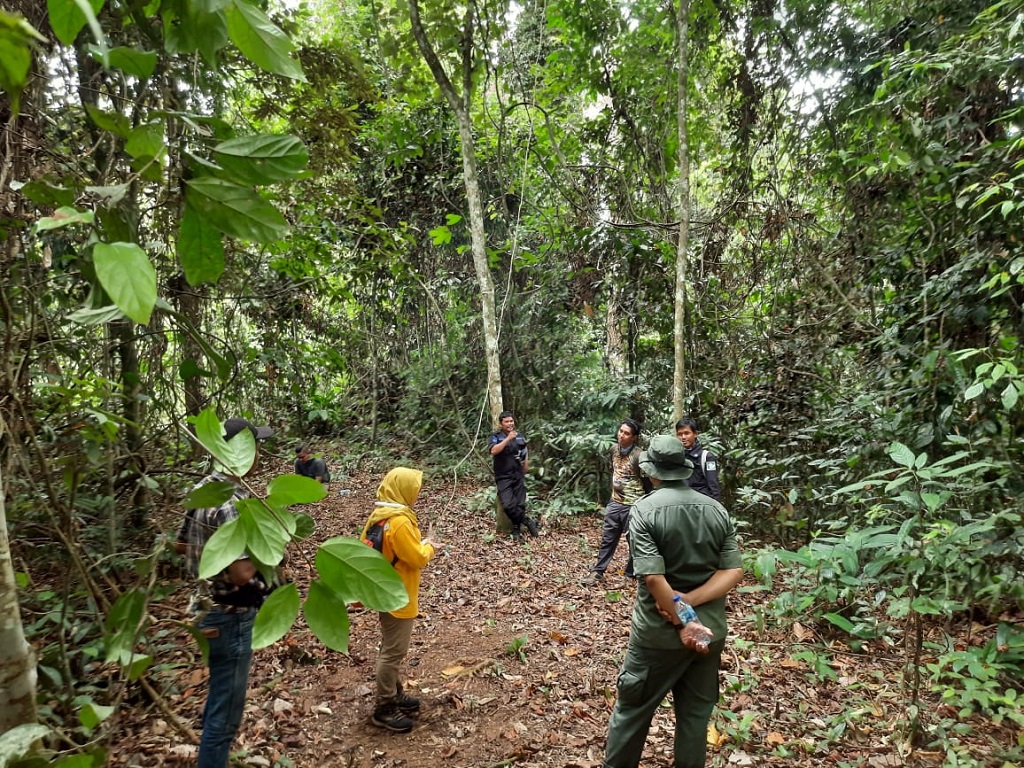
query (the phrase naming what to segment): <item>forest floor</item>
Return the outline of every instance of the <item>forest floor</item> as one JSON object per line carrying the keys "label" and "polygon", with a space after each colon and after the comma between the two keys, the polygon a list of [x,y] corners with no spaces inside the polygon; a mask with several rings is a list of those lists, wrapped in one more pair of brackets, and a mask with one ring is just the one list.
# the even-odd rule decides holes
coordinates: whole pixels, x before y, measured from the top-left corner
{"label": "forest floor", "polygon": [[[635,586],[623,577],[624,542],[602,584],[588,589],[579,584],[594,562],[601,526],[600,514],[542,526],[540,536],[520,545],[494,533],[493,515],[469,512],[462,500],[476,490],[433,488],[427,483],[417,505],[422,527],[434,519],[437,533],[449,546],[423,572],[421,607],[405,669],[407,690],[423,699],[423,709],[411,734],[395,734],[370,726],[375,653],[380,634],[376,613],[352,611],[349,655],[328,650],[299,622],[281,642],[255,653],[245,716],[235,747],[237,762],[260,768],[434,768],[540,767],[593,768],[600,766],[618,668],[626,646]],[[941,766],[943,752],[908,749],[903,728],[907,707],[901,660],[893,652],[855,653],[840,640],[823,638],[799,623],[767,629],[757,617],[771,593],[753,590],[751,577],[730,599],[730,638],[721,665],[723,700],[709,728],[709,766]],[[196,748],[172,721],[197,730],[205,692],[206,671],[191,639],[167,620],[180,618],[191,586],[185,582],[153,609],[158,631],[172,627],[162,669],[149,677],[168,705],[166,711],[140,698],[122,711],[110,765],[139,767],[194,765]],[[317,545],[331,536],[356,534],[370,511],[380,476],[364,474],[333,483],[327,499],[307,507],[318,529],[290,566],[301,590],[310,578],[303,559],[312,561]],[[653,722],[642,767],[672,766],[673,715],[667,701]],[[974,765],[1012,765],[990,757],[993,743],[1017,737],[978,720],[970,732],[986,733],[970,751]]]}

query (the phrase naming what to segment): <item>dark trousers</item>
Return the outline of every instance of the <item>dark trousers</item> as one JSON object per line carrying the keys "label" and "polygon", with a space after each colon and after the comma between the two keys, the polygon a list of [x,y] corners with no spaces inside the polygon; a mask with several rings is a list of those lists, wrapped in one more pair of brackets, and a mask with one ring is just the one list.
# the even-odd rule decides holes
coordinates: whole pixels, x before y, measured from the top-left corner
{"label": "dark trousers", "polygon": [[[607,568],[614,555],[621,537],[625,535],[627,539],[627,552],[628,552],[629,506],[610,500],[606,507],[602,533],[602,539],[598,554],[597,562],[593,569],[597,574],[603,574]],[[631,553],[627,560],[625,571],[627,577],[633,577],[633,564]]]}

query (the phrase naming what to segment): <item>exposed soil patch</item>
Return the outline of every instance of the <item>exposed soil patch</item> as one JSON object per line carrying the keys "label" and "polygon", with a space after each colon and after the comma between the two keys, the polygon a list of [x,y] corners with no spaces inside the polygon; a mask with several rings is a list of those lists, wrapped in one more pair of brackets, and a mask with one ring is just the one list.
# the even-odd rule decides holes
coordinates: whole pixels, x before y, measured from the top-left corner
{"label": "exposed soil patch", "polygon": [[[542,526],[541,535],[520,546],[493,534],[493,518],[468,513],[449,490],[427,485],[417,506],[423,526],[437,520],[437,534],[451,546],[424,571],[420,611],[405,671],[407,689],[425,702],[416,729],[408,735],[391,734],[369,725],[378,628],[376,613],[353,611],[349,656],[326,649],[300,622],[282,642],[256,652],[245,719],[235,746],[241,760],[252,766],[375,768],[443,766],[473,768],[501,765],[599,767],[618,667],[628,639],[629,617],[635,589],[621,574],[626,559],[622,545],[602,586],[584,589],[579,583],[594,561],[601,523],[597,514],[562,527]],[[753,614],[765,595],[738,593],[730,600],[732,639],[723,658],[723,709],[715,715],[710,736],[717,743],[709,753],[711,765],[897,766],[941,764],[939,753],[903,753],[901,734],[893,729],[904,707],[896,659],[847,653],[837,641],[831,663],[835,678],[823,682],[797,653],[815,634],[799,624],[773,636],[758,632]],[[114,766],[194,765],[195,749],[155,706],[125,711],[120,742],[112,748]],[[309,562],[323,539],[357,532],[371,509],[379,476],[361,475],[345,480],[345,496],[336,481],[327,499],[308,508],[318,522],[317,532],[303,550]],[[205,670],[190,638],[181,632],[180,644],[162,660],[168,671],[150,676],[177,717],[196,730],[205,693]],[[647,768],[672,766],[672,709],[666,706],[654,721],[643,765]],[[189,585],[185,584],[153,612],[158,617],[180,619]],[[301,590],[309,581],[309,568],[303,557],[293,557],[291,568]],[[851,694],[871,702],[850,716]],[[984,764],[987,750],[979,745],[978,764]]]}

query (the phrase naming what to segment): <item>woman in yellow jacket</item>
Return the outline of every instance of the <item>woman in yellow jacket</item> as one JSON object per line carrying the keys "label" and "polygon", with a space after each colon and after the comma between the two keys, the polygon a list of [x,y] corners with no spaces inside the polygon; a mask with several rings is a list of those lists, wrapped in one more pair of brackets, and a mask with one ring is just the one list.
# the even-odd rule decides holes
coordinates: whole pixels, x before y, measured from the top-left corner
{"label": "woman in yellow jacket", "polygon": [[426,538],[422,537],[413,508],[422,486],[422,471],[399,467],[390,471],[379,486],[374,510],[363,529],[364,539],[371,526],[384,523],[382,555],[392,563],[408,593],[409,603],[396,611],[379,613],[382,638],[376,668],[376,704],[371,720],[374,725],[403,734],[412,730],[414,723],[410,716],[418,713],[420,706],[418,699],[404,692],[399,677],[399,669],[409,649],[414,622],[418,612],[418,597],[422,570],[435,554],[436,544],[431,540],[432,525]]}

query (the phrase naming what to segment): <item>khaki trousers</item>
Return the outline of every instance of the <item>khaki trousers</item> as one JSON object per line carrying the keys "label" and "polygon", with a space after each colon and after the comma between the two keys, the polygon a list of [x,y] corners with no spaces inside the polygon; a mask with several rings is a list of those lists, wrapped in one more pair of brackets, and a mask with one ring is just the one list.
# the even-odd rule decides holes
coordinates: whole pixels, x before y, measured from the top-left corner
{"label": "khaki trousers", "polygon": [[381,612],[379,616],[381,631],[381,641],[376,668],[376,704],[379,706],[393,701],[398,696],[400,676],[399,670],[410,646],[415,618],[396,618],[389,613]]}

